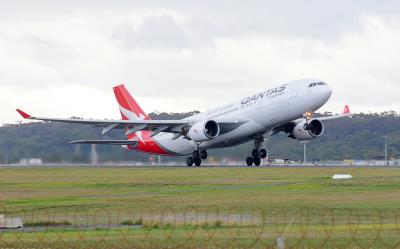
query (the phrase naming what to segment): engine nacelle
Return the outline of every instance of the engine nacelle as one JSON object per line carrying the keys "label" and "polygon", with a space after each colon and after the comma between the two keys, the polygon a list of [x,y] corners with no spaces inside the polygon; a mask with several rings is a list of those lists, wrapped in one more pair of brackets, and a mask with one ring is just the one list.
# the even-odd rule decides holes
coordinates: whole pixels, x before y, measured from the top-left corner
{"label": "engine nacelle", "polygon": [[214,138],[218,136],[220,131],[220,127],[219,127],[218,123],[213,120],[210,120],[206,121],[202,121],[198,122],[191,127],[190,128],[187,134],[187,137],[192,140],[196,142],[200,142],[209,140]]}
{"label": "engine nacelle", "polygon": [[296,125],[293,130],[291,136],[294,138],[302,141],[307,140],[311,140],[319,137],[323,135],[324,130],[324,126],[322,122],[321,121],[317,119],[313,119],[307,123],[306,121],[301,122]]}

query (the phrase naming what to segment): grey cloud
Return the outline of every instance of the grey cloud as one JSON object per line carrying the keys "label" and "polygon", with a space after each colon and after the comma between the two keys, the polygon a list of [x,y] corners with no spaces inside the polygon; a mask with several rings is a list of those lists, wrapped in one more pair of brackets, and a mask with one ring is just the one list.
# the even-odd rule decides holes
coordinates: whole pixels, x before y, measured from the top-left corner
{"label": "grey cloud", "polygon": [[132,25],[128,23],[121,24],[116,30],[113,37],[120,41],[124,46],[130,49],[138,48],[179,49],[189,46],[189,42],[183,30],[177,23],[174,18],[168,15],[163,15],[161,16],[152,16],[148,17],[136,28]]}
{"label": "grey cloud", "polygon": [[254,34],[274,34],[297,37],[311,37],[317,39],[334,39],[338,33],[349,30],[362,28],[359,22],[360,17],[367,15],[381,15],[398,17],[400,12],[400,2],[396,1],[386,1],[362,0],[350,1],[340,0],[336,1],[318,0],[306,0],[292,1],[284,0],[282,1],[245,1],[208,1],[206,4],[204,1],[189,4],[185,7],[177,7],[181,12],[189,13],[193,20],[192,24],[194,29],[202,31],[204,35],[229,36],[229,37],[246,36]]}
{"label": "grey cloud", "polygon": [[56,67],[64,65],[66,61],[71,59],[75,55],[73,52],[71,47],[65,44],[46,38],[40,36],[35,34],[26,34],[23,38],[18,41],[19,44],[14,47],[20,50],[19,53],[29,54],[31,58],[40,64],[50,67]]}
{"label": "grey cloud", "polygon": [[[316,38],[334,38],[337,33],[349,29],[360,28],[359,17],[365,15],[372,15],[399,16],[400,10],[400,2],[395,0],[378,1],[374,0],[356,0],[352,1],[344,0],[299,0],[295,1],[289,0],[274,1],[270,0],[251,0],[247,1],[231,0],[205,0],[201,1],[155,0],[138,1],[120,0],[111,1],[103,0],[90,0],[82,1],[78,0],[62,1],[41,0],[28,2],[19,0],[3,2],[0,11],[0,19],[14,18],[15,20],[53,18],[81,11],[95,13],[100,10],[115,11],[124,13],[146,11],[161,10],[177,12],[189,18],[186,28],[197,35],[199,39],[211,39],[218,36],[234,36],[271,33],[295,36],[306,36]],[[164,17],[153,17],[143,24],[143,30],[135,30],[135,35],[149,42],[154,46],[160,46],[159,42],[155,42],[154,38],[162,38],[176,46],[177,39],[182,35],[182,30],[177,27],[175,20]],[[170,35],[160,33],[162,25],[174,33]],[[150,31],[156,31],[155,36],[150,35]],[[132,38],[128,35],[127,40]]]}
{"label": "grey cloud", "polygon": [[[398,42],[393,42],[398,36],[398,28],[386,24],[386,18],[397,20],[400,16],[400,2],[391,0],[381,1],[372,0],[336,1],[325,0],[267,1],[206,0],[200,1],[155,0],[137,1],[80,0],[58,1],[48,0],[26,1],[16,0],[3,2],[0,12],[0,85],[12,92],[12,88],[19,87],[28,93],[33,89],[37,90],[36,95],[30,93],[31,99],[48,98],[49,92],[46,88],[54,85],[67,86],[73,83],[80,86],[89,86],[109,94],[112,82],[125,82],[136,96],[155,99],[171,99],[172,108],[182,108],[189,95],[191,104],[204,108],[222,103],[259,88],[268,87],[274,82],[317,75],[333,84],[337,96],[360,104],[361,108],[371,101],[369,94],[373,91],[362,84],[374,86],[387,81],[385,91],[393,94],[388,98],[374,100],[372,108],[379,108],[388,103],[397,103],[396,95],[398,75],[391,65],[399,65],[396,55],[399,50]],[[360,22],[360,17],[377,16],[388,30],[378,31],[372,38],[389,33],[385,39],[368,42],[369,36],[364,23]],[[363,93],[349,93],[349,84],[353,87],[362,87]],[[10,94],[3,94],[3,102],[15,101]],[[357,42],[339,40],[349,36]],[[106,108],[100,99],[98,103],[100,110]],[[337,99],[329,103],[343,104]],[[204,94],[206,88],[216,89]],[[62,109],[72,111],[68,105]],[[367,55],[368,59],[356,60]],[[90,95],[90,90],[85,88],[86,93]],[[161,109],[169,112],[175,109]],[[11,38],[5,35],[16,35]]]}

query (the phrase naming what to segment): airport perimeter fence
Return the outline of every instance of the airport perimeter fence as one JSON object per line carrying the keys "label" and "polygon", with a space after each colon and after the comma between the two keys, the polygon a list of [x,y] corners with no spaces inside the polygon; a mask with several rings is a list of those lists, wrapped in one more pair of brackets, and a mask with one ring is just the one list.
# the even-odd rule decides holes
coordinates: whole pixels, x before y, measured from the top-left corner
{"label": "airport perimeter fence", "polygon": [[226,248],[357,248],[400,248],[400,211],[337,209],[316,210],[310,209],[299,209],[287,211],[279,210],[266,210],[262,208],[247,211],[240,208],[225,210],[214,207],[204,210],[200,210],[193,207],[182,210],[165,209],[161,212],[155,211],[150,208],[145,210],[109,209],[72,210],[55,208],[19,211],[9,210],[0,207],[0,249],[23,248],[29,249],[72,248]]}

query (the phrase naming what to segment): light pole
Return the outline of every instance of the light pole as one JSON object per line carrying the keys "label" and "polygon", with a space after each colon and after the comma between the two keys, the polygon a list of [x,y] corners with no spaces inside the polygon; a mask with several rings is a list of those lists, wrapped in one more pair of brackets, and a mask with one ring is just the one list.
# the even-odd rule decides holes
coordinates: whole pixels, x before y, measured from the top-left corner
{"label": "light pole", "polygon": [[387,167],[388,163],[388,155],[387,150],[388,148],[387,143],[388,137],[386,134],[384,137],[384,144],[385,144],[384,146],[385,160],[385,164]]}
{"label": "light pole", "polygon": [[91,147],[91,164],[94,165],[98,164],[98,156],[97,149],[95,144],[92,144]]}
{"label": "light pole", "polygon": [[303,145],[303,164],[306,164],[307,162],[307,143],[310,141],[301,141],[301,142]]}

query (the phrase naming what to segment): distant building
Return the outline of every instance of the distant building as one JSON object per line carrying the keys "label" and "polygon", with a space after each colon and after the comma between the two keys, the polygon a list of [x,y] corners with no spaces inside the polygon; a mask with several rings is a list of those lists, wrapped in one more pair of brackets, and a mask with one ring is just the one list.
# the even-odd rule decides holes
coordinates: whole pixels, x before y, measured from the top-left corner
{"label": "distant building", "polygon": [[343,163],[344,165],[359,166],[400,166],[400,159],[391,159],[387,161],[383,160],[371,160],[373,161],[365,160],[344,160]]}
{"label": "distant building", "polygon": [[43,163],[42,159],[40,158],[30,158],[28,159],[24,158],[20,160],[19,164],[24,165],[42,165]]}

